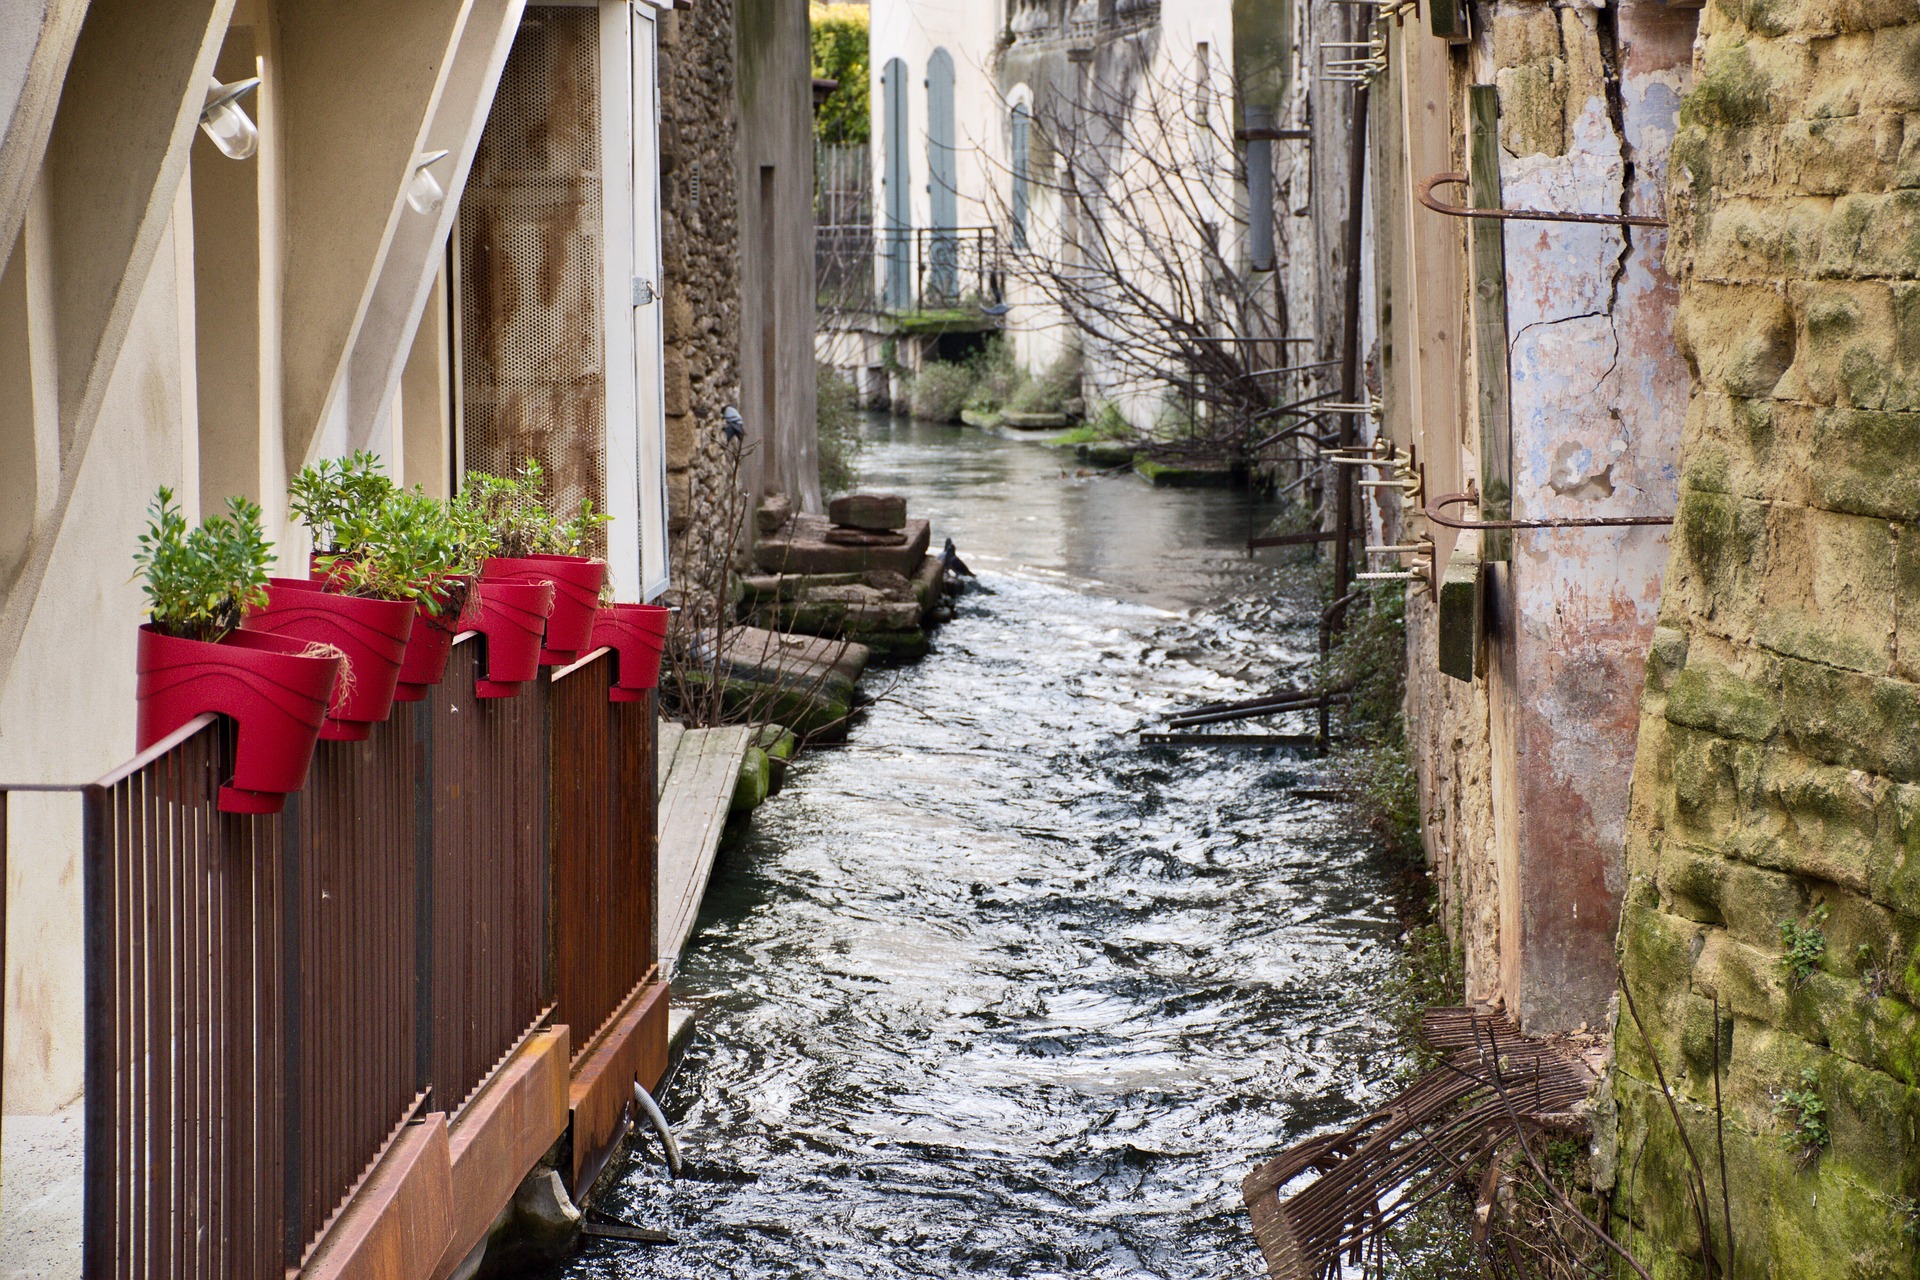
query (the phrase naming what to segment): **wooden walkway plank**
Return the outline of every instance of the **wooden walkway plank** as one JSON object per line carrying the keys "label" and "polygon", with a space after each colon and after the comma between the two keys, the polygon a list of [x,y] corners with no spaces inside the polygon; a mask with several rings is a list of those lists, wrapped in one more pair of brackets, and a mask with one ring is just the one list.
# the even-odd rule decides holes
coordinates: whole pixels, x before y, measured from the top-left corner
{"label": "wooden walkway plank", "polygon": [[665,782],[659,810],[658,931],[662,977],[670,977],[692,930],[705,892],[743,760],[756,732],[750,725],[684,731]]}
{"label": "wooden walkway plank", "polygon": [[658,722],[656,750],[657,774],[656,799],[664,796],[667,781],[681,741],[687,731],[684,726],[674,721],[662,719]]}

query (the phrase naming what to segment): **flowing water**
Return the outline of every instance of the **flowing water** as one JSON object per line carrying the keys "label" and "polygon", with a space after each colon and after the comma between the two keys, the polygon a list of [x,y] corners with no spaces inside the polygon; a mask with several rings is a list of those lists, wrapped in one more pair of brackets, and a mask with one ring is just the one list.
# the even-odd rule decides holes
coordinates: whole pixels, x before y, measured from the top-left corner
{"label": "flowing water", "polygon": [[1222,1277],[1261,1273],[1237,1184],[1254,1162],[1377,1101],[1402,1063],[1379,996],[1395,932],[1386,874],[1327,804],[1289,795],[1316,782],[1315,761],[1281,751],[1139,746],[1136,734],[1174,706],[1250,695],[1302,676],[1316,640],[1308,570],[1250,559],[1243,541],[1271,515],[1238,493],[1152,490],[1130,475],[1075,474],[1071,453],[984,433],[875,417],[860,465],[864,488],[902,492],[980,575],[923,663],[867,677],[880,699],[844,746],[810,753],[721,860],[674,994],[699,1012],[698,1036],[664,1100],[690,1168],[679,1184],[667,1183],[650,1140],[605,1206],[614,1215],[675,1234],[669,1248],[589,1240],[564,1274],[581,1277]]}

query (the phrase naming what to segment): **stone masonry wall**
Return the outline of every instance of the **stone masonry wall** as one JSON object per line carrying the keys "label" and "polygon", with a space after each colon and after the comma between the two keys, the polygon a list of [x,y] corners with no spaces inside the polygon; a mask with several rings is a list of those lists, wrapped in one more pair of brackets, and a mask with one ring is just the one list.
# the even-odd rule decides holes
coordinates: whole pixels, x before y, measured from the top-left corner
{"label": "stone masonry wall", "polygon": [[[1676,336],[1692,373],[1679,507],[1646,686],[1627,840],[1629,878],[1620,945],[1626,984],[1701,1160],[1717,1208],[1716,1062],[1738,1276],[1914,1277],[1920,1255],[1920,660],[1920,153],[1920,14],[1910,0],[1717,0],[1706,9],[1670,170],[1668,266],[1683,291]],[[1630,1010],[1618,1017],[1613,1095],[1620,1110],[1615,1207],[1633,1219],[1627,1238],[1660,1275],[1697,1275],[1698,1234],[1680,1183],[1685,1157]],[[1822,1102],[1830,1141],[1807,1146],[1804,1103]],[[1788,971],[1785,924],[1802,940],[1803,978]]]}
{"label": "stone masonry wall", "polygon": [[737,238],[735,51],[731,0],[703,0],[695,6],[662,14],[659,27],[665,347],[666,454],[672,563],[676,590],[684,596],[689,585],[716,581],[714,559],[720,553],[727,468],[722,432],[722,408],[740,400],[740,315]]}

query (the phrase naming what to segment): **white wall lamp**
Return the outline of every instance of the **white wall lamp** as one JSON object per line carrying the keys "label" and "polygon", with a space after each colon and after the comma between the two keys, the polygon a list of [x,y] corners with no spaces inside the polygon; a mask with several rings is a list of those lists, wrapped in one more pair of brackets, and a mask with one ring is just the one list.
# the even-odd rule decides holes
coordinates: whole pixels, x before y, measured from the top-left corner
{"label": "white wall lamp", "polygon": [[210,77],[207,98],[200,116],[200,128],[223,154],[234,160],[244,160],[253,156],[258,149],[259,133],[253,121],[240,106],[238,100],[259,87],[260,77],[250,77],[224,85],[215,77]]}
{"label": "white wall lamp", "polygon": [[417,214],[431,214],[439,210],[445,199],[445,190],[431,171],[432,166],[452,153],[442,149],[418,154],[415,159],[411,177],[406,190],[406,202]]}

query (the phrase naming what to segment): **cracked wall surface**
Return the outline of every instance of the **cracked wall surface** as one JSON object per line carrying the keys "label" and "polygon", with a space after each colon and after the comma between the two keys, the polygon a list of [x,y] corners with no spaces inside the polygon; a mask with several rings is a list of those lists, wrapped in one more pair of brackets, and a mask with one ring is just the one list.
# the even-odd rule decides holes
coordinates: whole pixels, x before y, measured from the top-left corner
{"label": "cracked wall surface", "polygon": [[[1697,1151],[1723,1131],[1737,1276],[1913,1277],[1920,1268],[1920,673],[1909,623],[1920,613],[1920,115],[1920,15],[1911,4],[1719,0],[1704,11],[1695,69],[1671,155],[1669,264],[1683,297],[1675,335],[1691,375],[1675,534],[1645,690],[1627,845],[1629,879],[1620,940],[1626,990],[1648,1031],[1644,1041],[1627,1018],[1615,1034],[1621,1180],[1615,1203],[1661,1274],[1695,1274],[1699,1235],[1679,1187],[1686,1156],[1654,1070],[1665,1074]],[[1788,1092],[1823,1104],[1826,1141],[1809,1141]],[[1808,962],[1787,963],[1792,939]]]}
{"label": "cracked wall surface", "polygon": [[[1660,212],[1667,155],[1691,61],[1694,14],[1649,0],[1607,5],[1508,0],[1477,6],[1475,39],[1450,48],[1409,20],[1393,34],[1386,94],[1377,88],[1374,210],[1379,221],[1380,361],[1385,431],[1422,461],[1429,499],[1464,489],[1507,458],[1517,519],[1569,519],[1671,515],[1687,374],[1669,334],[1678,298],[1661,262],[1666,236],[1661,230],[1534,221],[1502,222],[1507,380],[1493,384],[1475,321],[1468,225],[1419,206],[1418,185],[1433,173],[1466,171],[1469,86],[1494,86],[1502,204],[1509,207],[1610,214]],[[1667,562],[1665,528],[1640,526],[1518,532],[1506,559],[1489,558],[1483,671],[1470,683],[1440,673],[1435,662],[1442,621],[1431,596],[1409,601],[1408,739],[1420,781],[1426,844],[1447,927],[1464,959],[1469,996],[1503,1002],[1529,1032],[1569,1030],[1603,1022],[1611,993],[1629,780],[1643,667]],[[1481,535],[1430,528],[1441,565],[1456,546],[1480,553]]]}
{"label": "cracked wall surface", "polygon": [[[1508,918],[1518,943],[1503,954],[1504,992],[1529,1030],[1562,1030],[1602,1020],[1611,990],[1629,772],[1638,716],[1636,694],[1663,581],[1667,536],[1663,526],[1534,530],[1516,535],[1500,614],[1513,753],[1509,762],[1517,859]],[[1660,230],[1513,220],[1505,224],[1514,514],[1519,519],[1666,516],[1674,510],[1679,428],[1685,407],[1686,373],[1669,335],[1677,298],[1661,260],[1666,235]],[[1691,56],[1693,18],[1651,2],[1604,9],[1502,3],[1492,23],[1493,50],[1514,49],[1517,64],[1499,69],[1502,202],[1506,207],[1603,213],[1659,213],[1666,157]]]}

